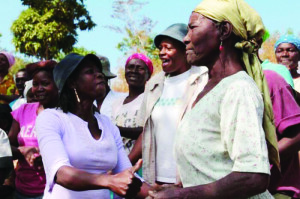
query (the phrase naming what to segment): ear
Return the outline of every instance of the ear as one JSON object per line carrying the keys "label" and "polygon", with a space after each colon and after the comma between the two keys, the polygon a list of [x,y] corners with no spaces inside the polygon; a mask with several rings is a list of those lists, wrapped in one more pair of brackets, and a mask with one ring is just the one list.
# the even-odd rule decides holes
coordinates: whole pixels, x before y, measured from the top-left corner
{"label": "ear", "polygon": [[76,87],[76,83],[71,79],[68,79],[66,83],[68,88],[74,89]]}
{"label": "ear", "polygon": [[224,41],[222,40],[225,40],[231,36],[233,29],[233,27],[231,23],[227,21],[223,21],[219,24],[220,40]]}

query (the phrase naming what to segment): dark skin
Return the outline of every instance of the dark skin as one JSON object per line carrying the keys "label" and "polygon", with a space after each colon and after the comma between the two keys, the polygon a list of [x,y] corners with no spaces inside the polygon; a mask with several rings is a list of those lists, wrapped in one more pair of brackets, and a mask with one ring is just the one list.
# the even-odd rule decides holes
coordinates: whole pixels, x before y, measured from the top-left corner
{"label": "dark skin", "polygon": [[26,71],[22,70],[23,71],[18,71],[16,74],[16,85],[18,89],[20,95],[24,97],[23,94],[24,90],[24,86],[25,82],[29,80],[29,79],[28,75]]}
{"label": "dark skin", "polygon": [[[51,72],[42,70],[36,73],[33,77],[33,83],[32,92],[34,96],[37,96],[37,100],[40,104],[40,105],[37,111],[37,115],[46,108],[54,108],[58,101],[58,90],[54,82],[53,77]],[[38,167],[38,169],[42,169],[43,166],[41,157],[39,152],[39,148],[32,146],[19,146],[17,137],[20,131],[20,125],[17,120],[13,120],[11,128],[9,132],[9,138],[14,159],[21,159],[25,158],[25,159],[30,166]]]}
{"label": "dark skin", "polygon": [[[162,62],[162,68],[163,70],[166,74],[166,76],[175,76],[181,74],[185,72],[191,68],[191,65],[187,62],[185,52],[185,46],[182,45],[179,41],[175,41],[175,40],[168,37],[164,37],[161,41],[158,48],[159,50],[159,56]],[[142,132],[136,141],[134,146],[129,155],[129,158],[133,165],[139,158],[143,157],[142,156]]]}
{"label": "dark skin", "polygon": [[[100,189],[109,189],[121,196],[131,196],[136,195],[136,193],[140,191],[139,196],[145,197],[148,189],[144,190],[145,184],[141,187],[141,182],[134,177],[134,173],[141,167],[142,161],[140,160],[136,165],[120,173],[114,174],[109,173],[105,174],[92,174],[73,167],[65,166],[58,169],[56,176],[56,183],[61,185],[66,188],[77,191]],[[101,130],[99,128],[98,123],[94,115],[93,101],[99,96],[104,95],[106,90],[104,76],[95,62],[91,60],[84,60],[72,75],[67,82],[67,86],[72,90],[76,89],[80,102],[77,101],[74,94],[74,101],[69,103],[75,103],[75,108],[69,112],[72,113],[88,123],[89,130],[92,136],[95,140],[99,140],[102,134]]]}
{"label": "dark skin", "polygon": [[[144,92],[146,82],[148,81],[150,77],[150,73],[147,66],[142,60],[137,59],[133,59],[129,61],[125,67],[125,78],[127,83],[129,87],[129,94],[125,99],[123,103],[124,104],[125,104],[129,103],[135,99],[141,94]],[[144,127],[131,128],[118,126],[119,129],[122,136],[127,138],[136,140],[142,132],[143,128]]]}
{"label": "dark skin", "polygon": [[[243,65],[239,59],[237,51],[234,47],[236,39],[232,32],[232,25],[228,22],[223,22],[219,25],[197,13],[193,12],[190,18],[188,34],[184,39],[187,51],[187,59],[190,64],[197,65],[206,65],[209,69],[209,81],[202,92],[198,96],[193,105],[194,105],[224,78],[243,70]],[[269,177],[267,174],[255,173],[232,172],[223,178],[211,183],[192,187],[161,191],[156,193],[150,193],[151,198],[205,198],[209,199],[224,198],[245,198],[264,192],[268,185]],[[221,41],[223,41],[224,50],[220,51],[218,49]]]}

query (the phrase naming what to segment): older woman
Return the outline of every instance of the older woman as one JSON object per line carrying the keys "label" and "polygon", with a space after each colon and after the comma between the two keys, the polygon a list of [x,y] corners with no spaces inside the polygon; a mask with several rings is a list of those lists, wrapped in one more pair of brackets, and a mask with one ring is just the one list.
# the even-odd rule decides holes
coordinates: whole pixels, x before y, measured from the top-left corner
{"label": "older woman", "polygon": [[8,104],[17,98],[18,98],[18,91],[14,81],[13,76],[9,73],[9,69],[13,66],[15,62],[15,58],[14,57],[11,53],[2,51],[1,53],[0,51],[0,103]]}
{"label": "older woman", "polygon": [[185,46],[182,40],[187,32],[187,24],[177,23],[168,27],[161,33],[155,37],[154,42],[155,46],[159,49],[159,56],[162,62],[162,67],[163,71],[150,79],[146,86],[144,99],[140,111],[140,116],[144,130],[142,136],[140,136],[130,156],[132,160],[137,159],[142,152],[143,162],[143,176],[148,183],[153,184],[173,184],[177,182],[176,163],[172,152],[174,143],[175,132],[180,119],[195,91],[201,90],[207,81],[207,67],[193,67],[187,62],[185,52]]}
{"label": "older woman", "polygon": [[[141,160],[133,168],[124,150],[123,145],[118,128],[113,124],[108,117],[101,115],[93,105],[94,100],[100,95],[105,95],[105,88],[104,77],[101,71],[102,67],[99,58],[92,54],[84,56],[73,53],[66,56],[57,66],[54,71],[54,79],[59,91],[59,106],[55,109],[50,109],[46,110],[38,117],[37,126],[38,139],[46,173],[46,186],[44,194],[44,198],[49,199],[57,199],[106,198],[110,198],[109,189],[121,196],[134,197],[140,189],[141,184],[140,180],[134,177],[134,173],[141,165]],[[110,170],[114,175],[108,174]]]}
{"label": "older woman", "polygon": [[25,103],[11,113],[14,119],[9,134],[9,139],[12,146],[13,158],[19,160],[19,165],[16,171],[16,177],[15,181],[16,189],[16,199],[33,198],[39,199],[43,197],[44,190],[46,181],[45,174],[42,164],[36,132],[36,118],[44,109],[55,107],[58,100],[58,91],[53,79],[52,71],[57,62],[48,60],[30,64],[26,66],[26,69],[33,80],[32,92],[36,97],[37,102],[33,103]]}
{"label": "older woman", "polygon": [[278,63],[284,65],[289,69],[294,80],[295,90],[300,93],[300,73],[298,69],[298,63],[300,60],[300,39],[293,35],[283,35],[276,41],[275,46],[275,52],[276,58]]}
{"label": "older woman", "polygon": [[[270,173],[266,141],[265,136],[270,146],[270,159],[278,165],[278,154],[276,144],[275,129],[270,120],[272,116],[270,99],[266,83],[263,79],[260,64],[255,52],[258,48],[256,41],[261,38],[264,32],[264,27],[260,17],[251,7],[242,0],[203,0],[190,16],[188,33],[185,39],[187,59],[190,64],[197,65],[206,65],[209,70],[209,81],[194,102],[191,110],[185,114],[179,125],[175,140],[175,154],[180,178],[184,188],[173,189],[150,194],[155,198],[272,198],[271,194],[266,191]],[[263,127],[263,115],[264,119],[265,134]],[[261,92],[255,83],[259,84]],[[260,92],[264,94],[264,101]],[[266,110],[264,111],[264,102]]]}
{"label": "older woman", "polygon": [[125,78],[129,88],[129,92],[128,96],[122,97],[114,102],[112,108],[112,119],[118,127],[123,138],[124,147],[126,152],[129,154],[136,140],[142,132],[142,128],[139,124],[138,119],[138,115],[144,95],[145,85],[150,78],[153,71],[153,66],[152,62],[148,57],[140,53],[136,53],[128,57],[125,66]]}

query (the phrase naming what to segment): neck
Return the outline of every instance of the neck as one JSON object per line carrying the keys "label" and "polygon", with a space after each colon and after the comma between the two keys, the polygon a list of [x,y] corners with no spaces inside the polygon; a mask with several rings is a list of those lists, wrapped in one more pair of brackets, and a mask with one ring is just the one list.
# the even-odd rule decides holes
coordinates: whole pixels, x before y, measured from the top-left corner
{"label": "neck", "polygon": [[220,52],[219,56],[214,63],[209,66],[209,78],[212,79],[222,79],[229,76],[234,74],[240,71],[244,70],[242,62],[240,60],[239,53],[236,52],[236,50],[231,50],[233,51],[229,51],[225,52],[225,51]]}
{"label": "neck", "polygon": [[81,103],[76,102],[75,110],[71,111],[71,112],[79,117],[84,120],[87,121],[90,119],[92,119],[94,114],[93,107],[93,101],[91,100],[87,100],[83,101],[79,102]]}
{"label": "neck", "polygon": [[132,97],[136,97],[143,93],[145,89],[145,85],[144,87],[138,87],[140,88],[134,87],[135,88],[129,87],[129,96]]}
{"label": "neck", "polygon": [[300,77],[300,75],[297,71],[298,66],[294,67],[296,68],[290,69],[290,72],[293,78],[297,78]]}

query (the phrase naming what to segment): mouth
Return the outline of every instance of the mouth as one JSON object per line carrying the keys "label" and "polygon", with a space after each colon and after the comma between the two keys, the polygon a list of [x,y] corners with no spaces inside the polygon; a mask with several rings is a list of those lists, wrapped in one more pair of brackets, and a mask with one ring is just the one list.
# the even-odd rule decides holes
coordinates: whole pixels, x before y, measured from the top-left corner
{"label": "mouth", "polygon": [[170,59],[165,58],[161,58],[162,64],[163,67],[169,65],[171,61]]}
{"label": "mouth", "polygon": [[41,101],[46,99],[46,95],[36,95],[36,100]]}
{"label": "mouth", "polygon": [[130,75],[129,76],[128,74],[127,79],[130,80],[134,81],[139,79],[139,76],[132,74]]}

